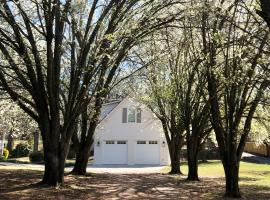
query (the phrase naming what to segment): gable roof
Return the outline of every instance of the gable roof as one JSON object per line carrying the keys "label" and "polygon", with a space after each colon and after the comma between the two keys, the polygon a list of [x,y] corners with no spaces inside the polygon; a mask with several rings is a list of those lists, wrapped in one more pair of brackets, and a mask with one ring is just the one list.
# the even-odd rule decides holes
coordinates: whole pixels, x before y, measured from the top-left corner
{"label": "gable roof", "polygon": [[[100,120],[99,124],[106,119],[116,110],[117,110],[117,108],[121,106],[122,103],[123,105],[123,101],[124,102],[129,98],[131,97],[128,94],[127,96],[123,98],[123,99],[116,102],[116,101],[111,103],[107,103],[103,104],[101,114]],[[111,108],[108,108],[108,106],[111,106]]]}
{"label": "gable roof", "polygon": [[114,110],[121,101],[124,101],[122,100],[117,100],[107,103],[105,103],[102,105],[100,117],[100,121],[101,121]]}

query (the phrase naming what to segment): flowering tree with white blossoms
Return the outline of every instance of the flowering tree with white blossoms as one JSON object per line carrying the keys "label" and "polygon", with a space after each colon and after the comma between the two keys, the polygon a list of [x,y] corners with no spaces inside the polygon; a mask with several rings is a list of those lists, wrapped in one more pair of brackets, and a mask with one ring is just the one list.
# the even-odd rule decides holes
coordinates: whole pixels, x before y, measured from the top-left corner
{"label": "flowering tree with white blossoms", "polygon": [[182,1],[171,0],[163,1],[141,0],[103,0],[83,1],[67,0],[63,1],[57,0],[1,0],[0,11],[0,46],[1,58],[0,82],[3,89],[38,125],[42,136],[45,162],[45,171],[41,184],[56,185],[63,183],[65,161],[71,138],[76,129],[78,117],[87,104],[92,103],[93,115],[90,124],[90,132],[80,146],[86,147],[85,153],[87,158],[90,140],[95,129],[102,102],[121,63],[128,51],[144,37],[154,30],[162,28],[177,18],[179,11],[174,5]]}

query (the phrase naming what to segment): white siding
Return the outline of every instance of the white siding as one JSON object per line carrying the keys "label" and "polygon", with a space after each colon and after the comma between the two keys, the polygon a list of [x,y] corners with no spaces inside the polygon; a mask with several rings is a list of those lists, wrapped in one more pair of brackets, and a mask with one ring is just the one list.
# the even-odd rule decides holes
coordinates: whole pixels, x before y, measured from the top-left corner
{"label": "white siding", "polygon": [[[144,105],[140,105],[137,101],[129,97],[127,97],[110,113],[103,120],[99,125],[97,129],[95,135],[94,154],[95,164],[104,164],[102,157],[104,148],[102,141],[109,140],[126,140],[128,143],[127,151],[128,157],[128,164],[132,165],[136,163],[135,161],[139,157],[136,158],[135,152],[137,141],[139,140],[154,141],[158,141],[159,150],[159,154],[160,164],[169,164],[169,158],[167,145],[163,145],[165,139],[161,124],[159,120],[155,118],[153,113]],[[141,108],[141,123],[122,123],[122,112],[123,108],[130,108],[128,107],[133,106]]]}

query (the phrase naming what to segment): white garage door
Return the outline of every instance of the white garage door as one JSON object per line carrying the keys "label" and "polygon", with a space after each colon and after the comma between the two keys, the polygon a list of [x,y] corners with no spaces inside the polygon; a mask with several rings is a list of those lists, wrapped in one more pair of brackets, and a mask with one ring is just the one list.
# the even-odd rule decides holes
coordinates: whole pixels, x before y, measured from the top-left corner
{"label": "white garage door", "polygon": [[159,145],[157,141],[138,141],[136,142],[135,155],[135,164],[160,164],[160,150]]}
{"label": "white garage door", "polygon": [[106,140],[108,141],[104,141],[103,150],[103,164],[127,164],[128,151],[127,148],[127,141],[120,141]]}

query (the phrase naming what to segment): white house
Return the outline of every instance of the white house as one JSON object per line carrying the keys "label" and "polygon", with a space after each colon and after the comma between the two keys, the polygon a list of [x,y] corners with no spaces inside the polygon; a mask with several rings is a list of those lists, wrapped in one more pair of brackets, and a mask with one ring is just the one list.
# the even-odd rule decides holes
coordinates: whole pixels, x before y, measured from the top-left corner
{"label": "white house", "polygon": [[155,117],[151,110],[134,99],[128,96],[121,101],[122,102],[117,101],[109,103],[103,105],[100,124],[98,126],[94,136],[94,158],[95,164],[126,164],[130,165],[139,164],[168,165],[170,161],[167,145],[160,121]]}

